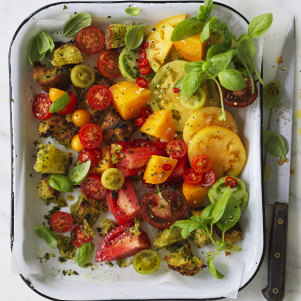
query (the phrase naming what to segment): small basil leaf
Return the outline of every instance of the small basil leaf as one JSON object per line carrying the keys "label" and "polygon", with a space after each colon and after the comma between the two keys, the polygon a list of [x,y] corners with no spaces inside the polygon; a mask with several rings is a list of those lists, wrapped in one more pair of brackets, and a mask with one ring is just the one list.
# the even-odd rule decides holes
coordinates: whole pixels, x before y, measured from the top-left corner
{"label": "small basil leaf", "polygon": [[29,52],[29,61],[31,65],[34,65],[35,62],[41,62],[45,57],[45,53],[40,54],[38,50],[38,45],[37,38],[36,36],[30,41]]}
{"label": "small basil leaf", "polygon": [[189,98],[192,96],[199,87],[202,81],[202,73],[193,71],[188,73],[183,77],[182,86],[181,93],[182,93],[184,97]]}
{"label": "small basil leaf", "polygon": [[44,239],[47,244],[51,247],[53,248],[57,247],[57,240],[51,230],[45,226],[38,226],[34,228],[34,229],[36,233],[40,238]]}
{"label": "small basil leaf", "polygon": [[142,44],[144,36],[144,25],[135,25],[131,27],[130,28],[127,32],[125,37],[125,41],[126,47],[130,50],[136,49],[137,48]]}
{"label": "small basil leaf", "polygon": [[91,161],[90,160],[77,166],[73,168],[70,172],[68,176],[71,181],[72,181],[73,185],[77,185],[81,183],[88,173],[91,165]]}
{"label": "small basil leaf", "polygon": [[80,267],[84,267],[90,264],[92,260],[95,248],[94,244],[92,243],[85,243],[79,248],[77,258],[77,262]]}
{"label": "small basil leaf", "polygon": [[177,24],[172,33],[171,37],[171,41],[173,42],[183,40],[187,38],[198,34],[202,31],[203,27],[203,25],[196,19],[198,18],[191,18],[184,20],[178,24]]}
{"label": "small basil leaf", "polygon": [[246,83],[243,77],[239,71],[235,69],[227,69],[218,73],[218,78],[222,86],[227,89],[233,91],[239,91],[245,88],[246,87]]}
{"label": "small basil leaf", "polygon": [[254,63],[253,61],[254,61],[256,54],[256,49],[254,44],[251,39],[247,38],[243,38],[238,42],[237,47],[237,54],[242,63],[247,65],[250,68],[252,68]]}
{"label": "small basil leaf", "polygon": [[212,212],[214,207],[214,204],[210,204],[212,205],[207,206],[202,212],[200,216],[200,217],[202,220],[207,221],[211,219]]}
{"label": "small basil leaf", "polygon": [[135,7],[129,7],[125,9],[125,12],[130,15],[132,16],[136,16],[139,15],[139,14],[141,10],[139,8]]}
{"label": "small basil leaf", "polygon": [[47,34],[47,37],[49,41],[49,45],[50,45],[48,50],[46,54],[47,56],[51,55],[52,52],[55,46],[53,39]]}
{"label": "small basil leaf", "polygon": [[186,73],[193,71],[202,71],[202,67],[204,62],[202,61],[196,61],[198,62],[194,62],[188,63],[184,65],[184,69]]}
{"label": "small basil leaf", "polygon": [[277,133],[269,130],[268,131],[264,131],[263,136],[263,142],[267,152],[271,154],[272,156],[279,157],[282,159],[285,159],[287,151],[286,149],[286,145],[283,138]]}
{"label": "small basil leaf", "polygon": [[224,38],[223,43],[223,44],[229,48],[230,47],[232,43],[232,39],[233,35],[232,34],[229,30],[226,24],[226,22],[225,24],[224,22],[220,24],[220,29],[222,30]]}
{"label": "small basil leaf", "polygon": [[211,218],[212,216],[211,224],[214,224],[218,222],[221,218],[222,217],[226,207],[229,200],[230,194],[230,187],[227,187],[227,188],[224,192],[220,198],[216,203],[212,211]]}
{"label": "small basil leaf", "polygon": [[215,75],[224,70],[225,70],[231,61],[232,59],[237,53],[235,49],[231,49],[223,53],[218,54],[210,58],[205,64],[207,64],[208,65],[204,68],[212,75]]}
{"label": "small basil leaf", "polygon": [[50,114],[51,113],[54,113],[59,111],[65,108],[68,103],[70,98],[68,93],[67,92],[61,96],[56,100],[52,103],[49,109]]}
{"label": "small basil leaf", "polygon": [[64,26],[63,32],[64,36],[69,37],[75,36],[77,32],[86,27],[90,26],[92,22],[92,17],[90,13],[78,13],[66,22]]}
{"label": "small basil leaf", "polygon": [[218,18],[215,16],[209,20],[204,27],[200,36],[200,38],[202,43],[206,42],[209,38],[212,32],[214,32],[217,28],[217,24]]}
{"label": "small basil leaf", "polygon": [[65,192],[72,192],[73,190],[73,185],[70,179],[67,177],[63,175],[58,174],[54,174],[49,177],[48,182],[51,187],[58,191]]}
{"label": "small basil leaf", "polygon": [[217,43],[219,44],[215,44],[210,47],[207,52],[206,58],[207,60],[214,56],[225,52],[230,48],[226,46],[226,45],[222,43]]}
{"label": "small basil leaf", "polygon": [[40,54],[46,53],[50,47],[50,42],[48,36],[45,32],[42,31],[38,33],[36,37],[37,37],[37,42],[38,50]]}
{"label": "small basil leaf", "polygon": [[249,23],[248,28],[248,34],[250,38],[256,38],[264,34],[270,27],[273,21],[273,15],[270,13],[264,13],[266,14],[262,14],[256,17]]}
{"label": "small basil leaf", "polygon": [[214,257],[212,257],[208,259],[207,264],[210,272],[213,277],[217,279],[223,279],[224,277],[224,275],[216,269],[214,264],[213,261]]}
{"label": "small basil leaf", "polygon": [[201,223],[198,221],[194,221],[190,219],[186,219],[188,220],[181,220],[176,222],[172,227],[176,227],[181,228],[181,234],[184,239],[186,239],[192,231],[193,231],[200,228],[201,227]]}
{"label": "small basil leaf", "polygon": [[275,80],[264,86],[263,95],[263,104],[266,109],[269,110],[279,105],[280,100],[282,95],[282,88],[281,84],[279,80]]}
{"label": "small basil leaf", "polygon": [[213,6],[213,1],[211,0],[205,0],[204,3],[204,5],[201,5],[197,14],[197,18],[200,22],[205,21],[206,21],[210,18],[210,14],[212,10]]}
{"label": "small basil leaf", "polygon": [[204,6],[206,9],[207,14],[210,15],[211,11],[212,13],[213,5],[213,1],[211,0],[205,0],[204,2]]}

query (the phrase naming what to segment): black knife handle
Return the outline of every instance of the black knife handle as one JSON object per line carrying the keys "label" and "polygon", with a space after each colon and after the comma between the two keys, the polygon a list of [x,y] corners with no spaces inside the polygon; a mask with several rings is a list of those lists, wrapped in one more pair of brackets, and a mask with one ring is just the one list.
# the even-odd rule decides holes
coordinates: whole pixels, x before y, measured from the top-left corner
{"label": "black knife handle", "polygon": [[268,260],[268,284],[266,288],[262,290],[263,295],[267,300],[274,301],[279,301],[283,300],[285,291],[286,263],[287,238],[288,218],[288,204],[275,202],[273,212],[272,224],[270,238],[270,246]]}

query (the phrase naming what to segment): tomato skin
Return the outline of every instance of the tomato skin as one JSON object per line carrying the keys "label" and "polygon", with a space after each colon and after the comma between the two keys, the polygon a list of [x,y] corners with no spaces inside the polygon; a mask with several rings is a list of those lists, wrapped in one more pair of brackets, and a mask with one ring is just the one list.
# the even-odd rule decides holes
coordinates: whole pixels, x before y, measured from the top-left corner
{"label": "tomato skin", "polygon": [[76,225],[72,230],[72,235],[74,238],[72,242],[74,244],[78,247],[81,247],[81,245],[87,242],[91,242],[93,240],[93,236],[87,236],[82,230],[82,225]]}
{"label": "tomato skin", "polygon": [[203,178],[200,183],[202,186],[206,187],[211,186],[215,183],[216,179],[216,175],[214,171],[212,170],[211,170],[207,171],[207,172],[203,174]]}
{"label": "tomato skin", "polygon": [[89,123],[85,125],[79,130],[79,138],[84,148],[89,149],[94,149],[98,148],[101,144],[103,140],[103,134],[101,129],[98,125],[90,123]]}
{"label": "tomato skin", "polygon": [[39,120],[44,120],[52,116],[52,113],[49,112],[49,109],[52,103],[50,99],[48,94],[44,93],[39,93],[41,94],[36,95],[32,104],[32,110],[34,117],[38,119]]}
{"label": "tomato skin", "polygon": [[103,52],[102,52],[99,57],[97,63],[98,70],[100,74],[107,78],[112,79],[116,78],[117,77],[121,74],[119,70],[118,63],[119,53],[111,50],[107,50]]}
{"label": "tomato skin", "polygon": [[88,111],[81,109],[74,111],[72,115],[72,120],[75,125],[79,127],[81,127],[86,124],[90,122],[90,115]]}
{"label": "tomato skin", "polygon": [[145,232],[141,231],[140,235],[136,237],[135,233],[130,232],[130,227],[134,225],[131,223],[127,223],[116,228],[112,230],[105,236],[100,245],[96,253],[95,258],[95,262],[111,261],[120,259],[128,257],[133,255],[139,251],[144,249],[148,249],[152,246]]}
{"label": "tomato skin", "polygon": [[74,111],[76,104],[77,100],[75,95],[72,91],[68,91],[69,97],[69,101],[67,105],[62,110],[58,111],[58,114],[62,115],[66,115]]}
{"label": "tomato skin", "polygon": [[175,159],[179,159],[183,158],[186,154],[187,153],[187,149],[186,145],[183,141],[179,140],[173,140],[169,142],[166,147],[166,151],[169,156]]}
{"label": "tomato skin", "polygon": [[76,40],[76,45],[80,50],[81,51],[86,54],[91,55],[99,53],[104,47],[105,42],[105,38],[103,33],[101,30],[94,26],[89,26],[80,30],[76,35],[75,42]]}
{"label": "tomato skin", "polygon": [[203,177],[203,174],[196,173],[191,167],[184,172],[183,177],[185,182],[192,185],[198,184],[202,181]]}
{"label": "tomato skin", "polygon": [[94,85],[88,90],[87,95],[87,100],[88,104],[92,106],[93,108],[97,110],[101,110],[101,111],[107,108],[111,103],[113,99],[112,93],[111,92],[107,86],[103,85]]}
{"label": "tomato skin", "polygon": [[81,183],[81,190],[84,195],[88,198],[91,198],[97,200],[102,200],[105,196],[107,192],[107,189],[103,187],[101,182],[101,178],[99,175],[95,174],[89,174]]}
{"label": "tomato skin", "polygon": [[76,135],[72,138],[71,145],[72,149],[75,151],[81,151],[85,148],[84,147],[81,142],[78,134]]}
{"label": "tomato skin", "polygon": [[192,165],[191,163],[193,170],[197,173],[204,173],[210,170],[212,165],[212,162],[209,156],[205,155],[197,155],[192,161]]}
{"label": "tomato skin", "polygon": [[81,151],[78,157],[78,159],[81,163],[85,163],[86,161],[90,160],[91,164],[90,168],[92,168],[98,164],[100,160],[101,155],[101,151],[97,149],[85,149]]}
{"label": "tomato skin", "polygon": [[55,213],[51,216],[50,223],[51,227],[55,232],[62,233],[67,232],[71,230],[73,226],[73,220],[72,216],[68,213],[60,211]]}

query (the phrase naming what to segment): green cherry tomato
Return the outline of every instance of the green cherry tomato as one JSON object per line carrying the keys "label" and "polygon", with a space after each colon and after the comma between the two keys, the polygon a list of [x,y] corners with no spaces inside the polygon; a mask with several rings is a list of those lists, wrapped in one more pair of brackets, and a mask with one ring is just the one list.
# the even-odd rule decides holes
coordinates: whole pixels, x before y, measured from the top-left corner
{"label": "green cherry tomato", "polygon": [[155,272],[159,267],[160,263],[160,258],[158,253],[154,251],[149,249],[144,249],[146,250],[142,250],[135,254],[133,261],[133,264],[134,268],[138,273],[143,274],[151,274]]}
{"label": "green cherry tomato", "polygon": [[82,64],[78,65],[77,65],[71,70],[70,77],[72,82],[74,86],[81,88],[86,88],[90,86],[94,83],[95,79],[95,74],[92,68],[86,65]]}
{"label": "green cherry tomato", "polygon": [[195,110],[199,109],[205,105],[206,99],[206,94],[202,88],[199,88],[191,97],[187,99],[180,93],[179,96],[179,100],[180,102],[183,107],[191,110]]}
{"label": "green cherry tomato", "polygon": [[106,170],[105,170],[102,175],[101,180],[103,187],[104,187],[110,190],[117,190],[121,188],[124,184],[125,180],[125,177],[121,170],[120,170],[117,168],[110,168]]}

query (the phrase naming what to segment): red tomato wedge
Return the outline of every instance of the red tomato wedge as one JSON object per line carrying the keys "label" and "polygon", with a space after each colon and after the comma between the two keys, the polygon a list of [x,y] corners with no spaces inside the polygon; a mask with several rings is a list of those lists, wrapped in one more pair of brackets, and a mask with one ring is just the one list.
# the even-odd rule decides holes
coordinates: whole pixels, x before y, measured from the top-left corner
{"label": "red tomato wedge", "polygon": [[118,225],[122,225],[128,222],[132,221],[136,218],[139,218],[141,215],[141,209],[133,187],[130,181],[127,178],[124,185],[120,190],[116,191],[109,192],[107,195],[107,200],[108,206],[111,212],[114,216],[118,224]]}
{"label": "red tomato wedge", "polygon": [[107,78],[112,79],[117,78],[120,74],[118,63],[119,53],[111,50],[110,51],[106,51],[102,52],[99,57],[97,63],[98,70],[100,74]]}
{"label": "red tomato wedge", "polygon": [[71,235],[72,239],[73,238],[72,242],[78,247],[79,247],[83,244],[87,242],[91,242],[93,239],[93,237],[94,236],[85,234],[83,230],[82,229],[82,225],[76,225],[73,229]]}
{"label": "red tomato wedge", "polygon": [[94,149],[98,148],[101,144],[103,140],[103,133],[101,129],[98,125],[90,123],[85,125],[79,130],[79,137],[80,141],[85,148],[88,149]]}
{"label": "red tomato wedge", "polygon": [[92,168],[98,164],[101,156],[101,150],[97,149],[85,149],[81,151],[78,157],[78,159],[81,163],[85,163],[85,162],[90,160],[91,161],[91,165],[90,167]]}
{"label": "red tomato wedge", "polygon": [[96,200],[100,200],[104,198],[107,192],[107,189],[103,187],[102,183],[101,182],[101,178],[102,177],[97,174],[89,174],[81,183],[81,190],[84,195],[88,198],[94,199]]}
{"label": "red tomato wedge", "polygon": [[126,224],[118,227],[109,232],[104,238],[99,247],[96,253],[95,262],[111,261],[120,259],[125,258],[131,256],[135,254],[139,251],[144,249],[148,249],[152,246],[145,232],[142,231],[139,236],[136,236],[135,233],[130,232],[130,227],[134,224]]}
{"label": "red tomato wedge", "polygon": [[73,220],[72,216],[68,213],[59,211],[59,212],[54,213],[51,217],[50,222],[51,228],[56,232],[62,233],[67,232],[71,230],[73,226]]}
{"label": "red tomato wedge", "polygon": [[141,202],[142,215],[147,222],[154,227],[159,229],[163,229],[168,228],[178,220],[182,219],[185,215],[187,211],[188,207],[187,201],[182,193],[178,191],[173,190],[168,187],[161,192],[161,195],[154,190],[144,196]]}
{"label": "red tomato wedge", "polygon": [[69,101],[68,103],[62,110],[58,111],[58,114],[62,115],[66,115],[74,111],[74,108],[75,110],[77,100],[75,94],[71,91],[68,92],[69,96]]}
{"label": "red tomato wedge", "polygon": [[103,110],[107,108],[111,103],[113,99],[113,97],[111,92],[107,86],[103,85],[94,85],[88,90],[87,95],[86,94],[88,104],[94,108],[94,109],[102,111]]}
{"label": "red tomato wedge", "polygon": [[166,151],[168,155],[169,156],[175,159],[179,159],[184,157],[185,156],[187,152],[187,148],[185,143],[183,141],[179,140],[173,140],[169,142],[166,147]]}
{"label": "red tomato wedge", "polygon": [[75,37],[77,47],[83,52],[86,54],[90,55],[98,53],[104,48],[105,40],[105,39],[104,35],[102,31],[96,27],[92,26],[89,26],[82,29],[76,34],[76,39]]}
{"label": "red tomato wedge", "polygon": [[197,155],[192,161],[192,165],[191,163],[193,170],[197,173],[204,173],[210,170],[212,165],[212,162],[210,157],[206,155]]}
{"label": "red tomato wedge", "polygon": [[52,113],[49,112],[49,109],[52,103],[50,99],[48,94],[44,93],[39,93],[41,94],[36,95],[33,102],[32,107],[33,116],[39,120],[44,120],[52,116]]}

